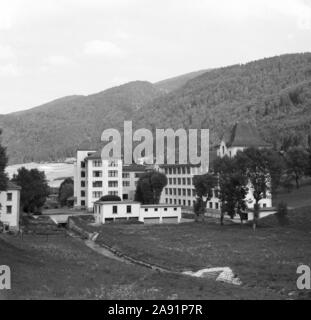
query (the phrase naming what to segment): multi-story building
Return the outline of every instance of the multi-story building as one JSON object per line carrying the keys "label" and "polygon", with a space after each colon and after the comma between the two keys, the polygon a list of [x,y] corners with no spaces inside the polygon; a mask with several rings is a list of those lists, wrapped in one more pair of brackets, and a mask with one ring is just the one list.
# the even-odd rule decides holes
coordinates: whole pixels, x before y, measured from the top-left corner
{"label": "multi-story building", "polygon": [[77,160],[75,164],[74,185],[75,207],[81,208],[85,208],[89,211],[93,211],[94,203],[100,199],[103,195],[114,195],[122,198],[123,193],[122,182],[122,159],[109,160],[101,159],[101,152],[80,150],[77,153]]}
{"label": "multi-story building", "polygon": [[21,188],[11,182],[8,182],[7,190],[0,192],[0,221],[4,227],[4,231],[19,231],[20,207],[20,196]]}
{"label": "multi-story building", "polygon": [[[193,176],[205,174],[212,170],[212,163],[215,158],[227,156],[232,157],[236,156],[237,152],[251,147],[262,148],[270,148],[271,145],[262,140],[256,128],[248,123],[237,123],[233,128],[227,131],[222,139],[220,144],[216,152],[210,152],[210,165],[207,171],[203,172],[202,167],[189,165],[164,165],[160,166],[160,172],[165,173],[168,179],[168,184],[162,193],[161,200],[162,203],[180,205],[184,207],[192,207],[196,198],[195,189],[193,185]],[[214,195],[211,200],[207,203],[207,209],[220,211],[220,200]],[[267,208],[272,207],[272,199],[271,194],[268,193],[265,199],[260,200],[260,206],[263,208]],[[253,208],[255,203],[250,184],[249,188],[250,190],[246,198],[247,203],[249,208]]]}
{"label": "multi-story building", "polygon": [[123,192],[123,200],[127,200],[134,201],[136,188],[139,179],[142,175],[142,174],[146,172],[146,167],[142,165],[138,165],[134,164],[133,165],[123,166],[122,180]]}

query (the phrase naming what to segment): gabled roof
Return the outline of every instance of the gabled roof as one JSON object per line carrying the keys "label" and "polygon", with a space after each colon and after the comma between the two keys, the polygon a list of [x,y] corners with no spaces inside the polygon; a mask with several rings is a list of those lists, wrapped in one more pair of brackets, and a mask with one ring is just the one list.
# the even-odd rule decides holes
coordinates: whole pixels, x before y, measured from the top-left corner
{"label": "gabled roof", "polygon": [[263,140],[260,135],[256,127],[249,123],[245,122],[241,122],[235,124],[232,128],[225,133],[222,139],[226,144],[227,147],[267,147],[271,147],[271,145]]}
{"label": "gabled roof", "polygon": [[7,186],[7,190],[21,190],[21,187],[17,185],[10,181],[9,181]]}

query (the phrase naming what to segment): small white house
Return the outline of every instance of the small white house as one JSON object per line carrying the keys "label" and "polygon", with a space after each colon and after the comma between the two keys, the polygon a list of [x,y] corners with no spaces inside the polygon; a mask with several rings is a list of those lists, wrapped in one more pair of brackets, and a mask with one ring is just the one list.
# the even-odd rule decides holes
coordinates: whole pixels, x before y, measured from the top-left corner
{"label": "small white house", "polygon": [[7,191],[0,192],[0,220],[4,226],[4,231],[19,231],[20,207],[20,194],[21,188],[11,182],[8,183]]}
{"label": "small white house", "polygon": [[175,223],[180,223],[181,219],[181,206],[161,205],[143,205],[139,202],[123,201],[110,202],[108,201],[99,201],[94,204],[94,210],[95,220],[97,224],[105,224],[106,222],[129,221],[139,221],[148,224]]}

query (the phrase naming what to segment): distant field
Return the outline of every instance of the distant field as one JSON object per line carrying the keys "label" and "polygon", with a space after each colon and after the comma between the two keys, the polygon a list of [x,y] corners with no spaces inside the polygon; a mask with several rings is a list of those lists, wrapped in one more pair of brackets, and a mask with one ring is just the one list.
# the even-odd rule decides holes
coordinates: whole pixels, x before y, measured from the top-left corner
{"label": "distant field", "polygon": [[73,177],[74,173],[74,168],[73,164],[61,163],[28,163],[26,164],[20,164],[16,165],[8,166],[6,170],[10,177],[12,177],[14,173],[17,173],[18,168],[24,167],[30,170],[31,169],[37,169],[41,171],[44,171],[47,177],[48,182],[51,187],[59,187],[59,186],[62,182],[64,178],[69,177]]}

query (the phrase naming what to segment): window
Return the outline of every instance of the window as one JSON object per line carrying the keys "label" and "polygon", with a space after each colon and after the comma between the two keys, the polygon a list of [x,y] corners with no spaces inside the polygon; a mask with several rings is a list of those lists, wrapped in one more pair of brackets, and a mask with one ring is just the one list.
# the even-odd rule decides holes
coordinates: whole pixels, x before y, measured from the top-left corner
{"label": "window", "polygon": [[101,193],[103,192],[93,192],[93,198],[97,199],[101,198],[103,194]]}
{"label": "window", "polygon": [[182,173],[185,174],[186,172],[186,168],[184,166],[182,169]]}
{"label": "window", "polygon": [[83,199],[81,202],[81,206],[85,206],[85,201]]}
{"label": "window", "polygon": [[209,202],[209,208],[212,209],[213,209],[213,203],[211,202]]}
{"label": "window", "polygon": [[186,200],[183,200],[183,206],[186,206]]}
{"label": "window", "polygon": [[169,168],[169,174],[172,174],[172,168]]}
{"label": "window", "polygon": [[81,187],[85,187],[86,184],[85,181],[81,181]]}
{"label": "window", "polygon": [[93,182],[93,188],[101,188],[103,185],[102,181],[97,181]]}
{"label": "window", "polygon": [[81,177],[84,178],[86,177],[86,175],[85,171],[81,171]]}
{"label": "window", "polygon": [[81,168],[85,168],[86,166],[85,162],[83,161],[81,161]]}
{"label": "window", "polygon": [[179,198],[178,203],[180,206],[181,204],[181,200]]}
{"label": "window", "polygon": [[177,211],[177,208],[174,208],[174,211]]}
{"label": "window", "polygon": [[96,167],[102,167],[102,161],[98,160],[94,160],[93,162],[93,166]]}
{"label": "window", "polygon": [[147,212],[148,212],[148,209],[146,207],[144,211]]}
{"label": "window", "polygon": [[153,209],[156,211],[154,212],[158,212],[158,208]]}
{"label": "window", "polygon": [[81,191],[81,197],[85,197],[85,191]]}
{"label": "window", "polygon": [[183,185],[186,185],[186,178],[183,178]]}
{"label": "window", "polygon": [[217,211],[219,208],[219,203],[217,203],[215,205]]}
{"label": "window", "polygon": [[164,211],[168,211],[168,208],[164,208]]}
{"label": "window", "polygon": [[191,189],[187,189],[187,193],[190,198],[191,196]]}
{"label": "window", "polygon": [[183,189],[183,196],[186,196],[186,189]]}
{"label": "window", "polygon": [[132,213],[132,208],[129,204],[127,207],[127,212],[128,214]]}
{"label": "window", "polygon": [[128,200],[128,194],[123,194],[123,200]]}
{"label": "window", "polygon": [[173,178],[169,178],[169,184],[171,185],[173,180],[171,179]]}
{"label": "window", "polygon": [[123,181],[123,187],[130,187],[130,182],[128,181]]}
{"label": "window", "polygon": [[267,204],[264,203],[263,206],[263,208],[267,208]]}
{"label": "window", "polygon": [[118,186],[118,181],[109,181],[108,183],[108,187],[113,188],[117,188]]}
{"label": "window", "polygon": [[189,166],[187,169],[187,174],[190,174],[191,172],[191,170]]}
{"label": "window", "polygon": [[128,173],[122,173],[122,178],[126,179],[130,178],[130,174]]}
{"label": "window", "polygon": [[102,171],[93,171],[93,177],[98,178],[102,177]]}
{"label": "window", "polygon": [[181,178],[178,178],[178,185],[181,185]]}
{"label": "window", "polygon": [[117,214],[118,212],[118,207],[117,206],[113,206],[113,214]]}
{"label": "window", "polygon": [[173,184],[176,185],[176,178],[173,179]]}
{"label": "window", "polygon": [[12,201],[12,193],[7,193],[7,201]]}
{"label": "window", "polygon": [[118,171],[114,171],[116,170],[112,171],[108,171],[108,177],[118,177]]}
{"label": "window", "polygon": [[12,206],[7,206],[6,209],[7,214],[12,214]]}
{"label": "window", "polygon": [[118,196],[118,191],[110,191],[109,190],[108,195]]}
{"label": "window", "polygon": [[187,184],[190,185],[191,185],[191,178],[187,178]]}
{"label": "window", "polygon": [[191,201],[189,199],[188,204],[189,208],[191,205]]}
{"label": "window", "polygon": [[109,162],[109,167],[117,167],[118,165],[117,161],[113,161],[113,160]]}
{"label": "window", "polygon": [[178,190],[178,195],[181,196],[181,192],[182,192],[180,188]]}

